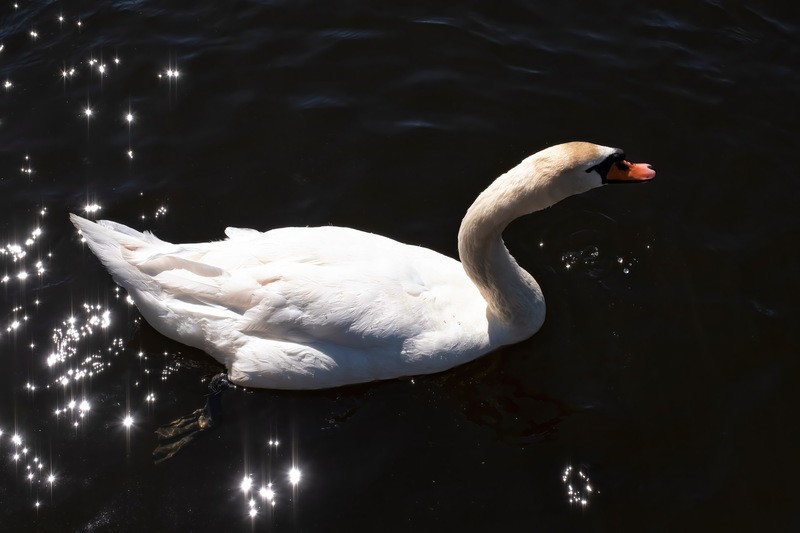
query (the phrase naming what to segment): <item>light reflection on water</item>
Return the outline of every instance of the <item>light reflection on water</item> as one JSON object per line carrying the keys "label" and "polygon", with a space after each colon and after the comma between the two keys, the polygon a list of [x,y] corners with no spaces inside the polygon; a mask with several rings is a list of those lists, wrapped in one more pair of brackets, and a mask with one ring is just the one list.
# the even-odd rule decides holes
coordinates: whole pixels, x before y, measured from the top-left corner
{"label": "light reflection on water", "polygon": [[[125,351],[125,340],[108,335],[114,321],[114,315],[130,306],[117,288],[107,300],[118,303],[107,305],[85,302],[75,311],[62,309],[62,319],[52,326],[50,342],[40,346],[33,339],[35,332],[30,332],[31,340],[27,343],[32,355],[21,354],[18,347],[26,334],[26,327],[32,320],[26,309],[28,305],[41,306],[40,298],[48,293],[43,289],[47,270],[44,262],[52,259],[52,253],[42,253],[43,224],[47,209],[42,207],[25,241],[8,240],[0,253],[6,272],[2,282],[10,284],[14,271],[20,284],[14,288],[12,300],[23,302],[9,309],[6,330],[10,346],[6,346],[5,357],[23,358],[29,368],[29,377],[21,388],[27,392],[28,404],[17,394],[16,410],[36,412],[36,405],[43,401],[49,403],[54,423],[35,419],[36,424],[44,423],[45,439],[41,437],[41,428],[29,429],[0,419],[0,453],[7,456],[19,480],[28,485],[35,510],[53,501],[59,468],[44,459],[40,444],[42,440],[58,441],[65,428],[74,431],[87,424],[109,425],[100,420],[93,421],[94,400],[93,389],[104,385],[101,381],[91,381],[110,367],[113,361]],[[155,391],[149,391],[142,402],[152,406],[155,400]],[[48,306],[49,313],[58,317],[57,302]],[[38,275],[38,283],[30,279],[29,271]],[[47,325],[37,324],[34,329],[46,329]],[[29,439],[28,434],[37,434],[36,439]],[[46,488],[49,498],[42,498]],[[118,424],[126,425],[123,419]]]}
{"label": "light reflection on water", "polygon": [[41,504],[41,496],[49,491],[52,500],[52,491],[58,479],[55,469],[25,444],[26,440],[23,436],[16,432],[6,438],[4,430],[0,427],[0,450],[3,449],[4,440],[8,441],[11,446],[8,457],[13,466],[14,471],[20,478],[21,482],[26,483],[33,498],[33,506],[38,509]]}
{"label": "light reflection on water", "polygon": [[[151,432],[164,422],[158,415],[155,407],[170,378],[183,370],[184,366],[169,350],[155,352],[126,345],[126,330],[133,304],[122,288],[109,285],[100,296],[75,306],[57,299],[48,302],[47,269],[44,262],[52,260],[52,253],[40,254],[39,249],[46,249],[44,216],[48,211],[42,207],[24,241],[8,240],[0,256],[8,271],[37,271],[38,280],[16,276],[20,280],[14,286],[18,303],[9,309],[5,330],[7,348],[19,354],[21,345],[25,347],[24,357],[31,359],[29,377],[20,385],[21,395],[16,392],[17,410],[35,412],[37,406],[45,404],[49,416],[19,425],[8,420],[0,420],[0,469],[28,489],[32,512],[38,513],[54,508],[69,494],[69,480],[92,472],[71,472],[44,457],[53,455],[52,447],[92,438],[93,432],[117,428],[127,437],[119,443],[120,451],[130,456],[132,438],[136,438],[136,429]],[[295,506],[303,475],[292,444],[283,447],[282,440],[273,434],[264,440],[261,457],[242,460],[243,465],[261,464],[242,475],[239,487],[243,495],[243,512],[253,520],[276,520],[275,509],[286,505]],[[112,368],[125,362],[126,357],[132,370],[125,404],[111,409],[105,399],[118,373],[105,377]],[[47,316],[60,317],[51,324],[34,323],[36,316],[27,312],[30,303],[40,308],[40,298],[46,302]],[[166,216],[168,207],[161,202],[151,212],[154,219]],[[34,342],[35,330],[51,330],[45,342]],[[91,203],[86,211],[100,211],[99,203]],[[149,457],[136,457],[136,461],[153,461]],[[52,448],[45,454],[44,441]],[[81,246],[80,241],[77,237],[72,244]],[[9,275],[6,283],[14,282]]]}
{"label": "light reflection on water", "polygon": [[[83,343],[98,332],[107,330],[112,322],[112,311],[109,307],[85,303],[78,313],[67,312],[65,318],[53,328],[49,346],[39,346],[32,331],[30,342],[26,343],[32,354],[20,353],[19,346],[32,319],[26,308],[31,304],[39,308],[44,279],[47,272],[45,262],[52,260],[52,252],[43,253],[43,224],[47,209],[42,207],[24,240],[7,239],[0,255],[4,260],[5,274],[2,279],[4,283],[11,283],[14,277],[20,281],[10,294],[19,303],[9,310],[6,330],[10,345],[3,356],[29,361],[29,377],[22,386],[33,412],[40,394],[45,394],[56,421],[50,438],[57,432],[60,420],[65,419],[68,427],[77,428],[90,419],[92,400],[88,387],[82,381],[103,371],[109,363],[101,352],[87,351]],[[29,486],[34,508],[39,509],[45,502],[42,498],[46,488],[49,493],[48,501],[53,501],[53,491],[59,477],[58,467],[44,459],[40,444],[39,431],[31,431],[14,423],[12,427],[7,421],[0,421],[0,451],[6,446],[10,447],[6,452],[14,471],[21,480]],[[113,338],[105,351],[113,355],[118,355],[123,345],[122,339]],[[25,410],[26,404],[17,395],[18,409]],[[28,435],[36,432],[37,437],[30,445]],[[43,375],[40,369],[48,369],[47,376]],[[39,279],[30,279],[35,274]],[[36,324],[35,330],[43,325]]]}
{"label": "light reflection on water", "polygon": [[566,491],[567,501],[572,505],[576,505],[583,508],[588,506],[592,497],[598,492],[592,485],[585,466],[575,467],[571,465],[567,465],[564,470],[562,477],[562,481]]}
{"label": "light reflection on water", "polygon": [[[44,262],[51,258],[50,252],[43,257],[34,248],[42,236],[41,220],[36,223],[32,229],[27,232],[27,236],[24,241],[9,241],[0,250],[2,256],[11,258],[11,265],[6,265],[6,272],[0,280],[4,283],[10,282],[12,278],[16,278],[21,281],[27,280],[30,274],[34,273],[41,277],[45,272],[45,267]],[[26,265],[24,260],[30,254],[36,254],[36,257],[31,264]],[[40,217],[43,218],[46,213],[46,208],[40,209]]]}
{"label": "light reflection on water", "polygon": [[266,453],[261,458],[262,462],[261,469],[262,474],[259,478],[251,472],[246,472],[243,476],[239,485],[245,501],[247,515],[253,519],[263,516],[271,517],[273,511],[278,504],[279,499],[287,503],[296,504],[298,492],[298,487],[302,478],[302,473],[296,462],[296,457],[288,458],[288,465],[279,448],[280,442],[277,438],[270,438],[266,447]]}

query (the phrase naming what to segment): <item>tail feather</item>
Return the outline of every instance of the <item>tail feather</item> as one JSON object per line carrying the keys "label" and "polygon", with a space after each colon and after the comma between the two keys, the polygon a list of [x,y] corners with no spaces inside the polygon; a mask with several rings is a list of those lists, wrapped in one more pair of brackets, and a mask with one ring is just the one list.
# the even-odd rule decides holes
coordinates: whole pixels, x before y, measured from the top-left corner
{"label": "tail feather", "polygon": [[[148,244],[167,244],[149,231],[141,232],[117,222],[106,220],[99,220],[96,223],[104,227]],[[77,220],[87,220],[72,214],[70,216],[74,224],[78,225]]]}
{"label": "tail feather", "polygon": [[163,243],[153,235],[139,232],[121,224],[105,220],[96,222],[91,221],[71,213],[69,218],[83,236],[90,249],[109,271],[115,282],[130,291],[158,291],[159,287],[157,282],[126,260],[124,251],[133,251],[156,242]]}

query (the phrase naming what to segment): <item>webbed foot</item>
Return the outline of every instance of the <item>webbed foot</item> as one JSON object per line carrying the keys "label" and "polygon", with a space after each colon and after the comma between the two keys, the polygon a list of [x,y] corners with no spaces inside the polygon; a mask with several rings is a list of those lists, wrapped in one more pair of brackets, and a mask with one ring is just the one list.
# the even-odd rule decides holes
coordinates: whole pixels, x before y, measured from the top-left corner
{"label": "webbed foot", "polygon": [[185,416],[158,428],[156,432],[159,444],[153,452],[155,462],[159,463],[172,457],[188,444],[198,437],[201,431],[216,427],[220,423],[222,416],[221,396],[224,391],[232,386],[225,372],[214,376],[209,384],[209,395],[203,408],[195,410],[192,414]]}

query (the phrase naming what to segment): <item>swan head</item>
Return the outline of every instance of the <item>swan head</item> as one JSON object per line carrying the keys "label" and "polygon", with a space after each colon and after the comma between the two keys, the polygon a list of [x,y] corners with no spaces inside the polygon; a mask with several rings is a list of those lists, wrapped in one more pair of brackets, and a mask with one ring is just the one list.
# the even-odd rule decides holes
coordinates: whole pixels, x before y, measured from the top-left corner
{"label": "swan head", "polygon": [[500,233],[514,219],[549,207],[570,196],[583,193],[606,184],[625,183],[643,183],[655,178],[655,172],[650,165],[644,163],[634,164],[627,161],[622,150],[586,142],[570,142],[552,146],[533,154],[494,181],[476,200],[469,209],[464,221],[483,228],[490,233]]}
{"label": "swan head", "polygon": [[649,181],[655,177],[655,170],[647,163],[630,163],[621,149],[584,142],[570,142],[547,148],[531,156],[531,161],[539,178],[535,188],[541,191],[547,191],[553,203],[572,195],[579,194],[606,184],[631,183],[641,183]]}

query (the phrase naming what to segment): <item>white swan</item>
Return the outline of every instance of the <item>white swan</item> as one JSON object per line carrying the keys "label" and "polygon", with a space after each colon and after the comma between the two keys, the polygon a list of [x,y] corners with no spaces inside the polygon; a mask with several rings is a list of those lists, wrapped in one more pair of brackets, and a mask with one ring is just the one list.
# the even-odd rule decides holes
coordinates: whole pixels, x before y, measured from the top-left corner
{"label": "white swan", "polygon": [[263,232],[228,227],[225,241],[175,245],[110,221],[93,222],[71,214],[70,218],[117,283],[126,289],[146,320],[164,336],[208,352],[227,368],[229,379],[237,385],[281,389],[316,389],[442,371],[472,360],[496,348],[528,338],[540,328],[545,318],[545,303],[537,281],[517,264],[502,242],[501,232],[512,220],[608,182],[644,182],[656,176],[650,165],[628,163],[620,150],[582,142],[554,146],[534,154],[497,179],[476,199],[463,218],[458,237],[460,262],[425,248],[403,244],[377,235],[340,227],[286,228]]}

